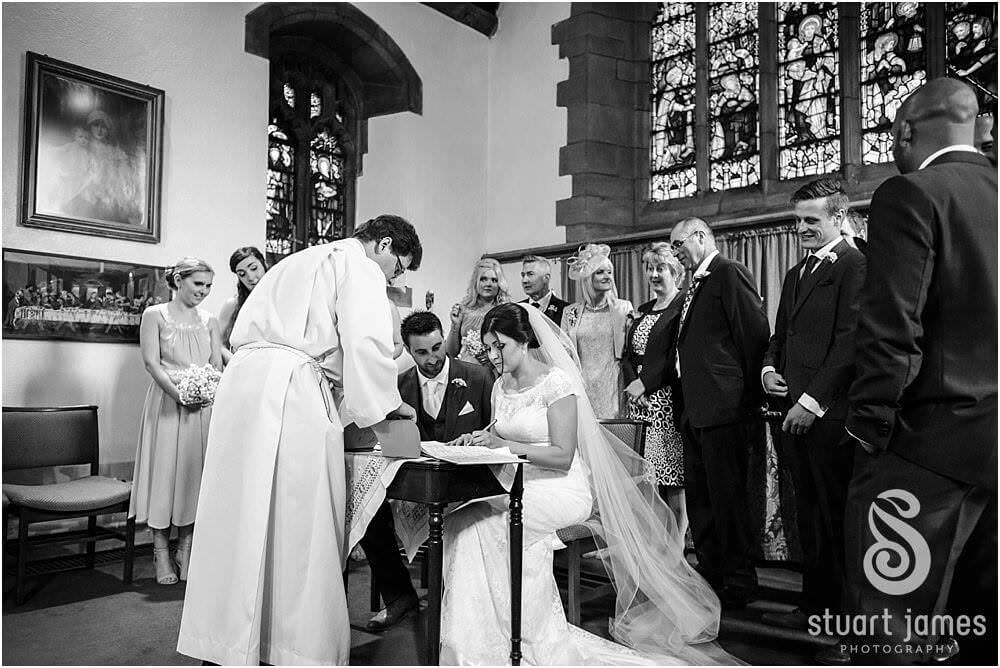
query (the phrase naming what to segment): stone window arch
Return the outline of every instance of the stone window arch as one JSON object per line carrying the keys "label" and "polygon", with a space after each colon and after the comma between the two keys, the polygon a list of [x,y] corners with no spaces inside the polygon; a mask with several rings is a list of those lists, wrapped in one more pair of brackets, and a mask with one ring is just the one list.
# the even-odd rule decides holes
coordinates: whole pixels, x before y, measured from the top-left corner
{"label": "stone window arch", "polygon": [[419,76],[397,44],[373,20],[349,3],[266,3],[247,14],[245,51],[271,60],[268,117],[267,194],[267,253],[271,262],[309,246],[349,236],[354,230],[355,184],[361,174],[367,146],[367,120],[372,117],[403,112],[422,113],[422,84]]}

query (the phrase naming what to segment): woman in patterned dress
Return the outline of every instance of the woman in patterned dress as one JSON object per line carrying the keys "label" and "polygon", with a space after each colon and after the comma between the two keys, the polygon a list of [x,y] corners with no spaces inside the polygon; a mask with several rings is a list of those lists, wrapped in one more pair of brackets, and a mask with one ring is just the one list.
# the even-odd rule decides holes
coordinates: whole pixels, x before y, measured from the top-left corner
{"label": "woman in patterned dress", "polygon": [[508,285],[499,262],[492,258],[483,258],[475,264],[466,295],[462,301],[453,306],[450,313],[451,329],[446,341],[446,347],[448,354],[464,362],[479,363],[492,370],[480,338],[480,327],[487,312],[496,305],[510,302]]}
{"label": "woman in patterned dress", "polygon": [[579,250],[578,255],[567,262],[569,277],[577,281],[577,301],[565,308],[561,324],[575,348],[579,358],[587,395],[598,419],[617,419],[621,414],[622,378],[620,362],[624,346],[628,317],[634,308],[630,301],[618,298],[613,276],[613,266],[609,257],[610,247],[602,244],[587,244]]}
{"label": "woman in patterned dress", "polygon": [[682,527],[686,522],[683,491],[684,477],[683,448],[680,435],[675,426],[671,384],[677,380],[674,358],[670,353],[684,299],[677,286],[685,272],[667,243],[656,242],[642,256],[645,274],[655,296],[653,300],[640,305],[628,332],[622,366],[627,396],[626,417],[647,422],[644,457],[650,465],[646,475],[649,481],[657,484],[662,498],[674,512]]}

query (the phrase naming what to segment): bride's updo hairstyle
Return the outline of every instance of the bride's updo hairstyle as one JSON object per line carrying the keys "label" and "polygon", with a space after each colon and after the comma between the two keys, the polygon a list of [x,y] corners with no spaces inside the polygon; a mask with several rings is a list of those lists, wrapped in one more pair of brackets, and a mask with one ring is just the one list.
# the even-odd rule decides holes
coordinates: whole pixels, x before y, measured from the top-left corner
{"label": "bride's updo hairstyle", "polygon": [[165,273],[165,280],[168,286],[174,290],[178,290],[178,281],[183,278],[197,272],[205,272],[214,273],[214,271],[208,263],[198,258],[187,256],[180,260],[172,266],[166,268]]}
{"label": "bride's updo hairstyle", "polygon": [[539,348],[539,343],[530,324],[526,309],[514,303],[506,303],[495,306],[486,313],[481,328],[480,336],[484,338],[487,333],[502,334],[521,344],[526,344],[529,349]]}

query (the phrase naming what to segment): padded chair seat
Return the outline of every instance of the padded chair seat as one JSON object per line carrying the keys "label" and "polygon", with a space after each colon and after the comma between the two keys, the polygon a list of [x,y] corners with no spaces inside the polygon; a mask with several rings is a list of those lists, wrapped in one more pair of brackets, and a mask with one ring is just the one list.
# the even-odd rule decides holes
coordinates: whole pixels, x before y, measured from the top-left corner
{"label": "padded chair seat", "polygon": [[558,530],[557,537],[561,542],[566,543],[577,540],[591,538],[594,534],[601,535],[601,526],[599,520],[595,518],[589,518],[584,523],[569,526]]}
{"label": "padded chair seat", "polygon": [[74,511],[86,511],[100,508],[127,500],[131,492],[131,484],[103,476],[90,476],[61,483],[29,485],[3,484],[2,489],[5,496],[12,504],[35,509],[59,512]]}

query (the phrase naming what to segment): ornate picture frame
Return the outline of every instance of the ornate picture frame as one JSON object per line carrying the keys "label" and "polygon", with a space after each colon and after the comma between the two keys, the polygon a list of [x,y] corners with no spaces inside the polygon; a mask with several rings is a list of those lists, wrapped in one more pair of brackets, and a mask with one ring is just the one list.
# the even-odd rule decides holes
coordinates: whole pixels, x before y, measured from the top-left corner
{"label": "ornate picture frame", "polygon": [[161,90],[27,51],[24,132],[22,136],[22,158],[23,174],[20,225],[151,243],[159,243],[164,100],[166,94]]}
{"label": "ornate picture frame", "polygon": [[171,294],[165,280],[165,270],[161,267],[4,248],[2,252],[3,266],[3,338],[8,339],[65,340],[91,342],[137,344],[139,340],[139,326],[143,310],[150,305],[169,301]]}

